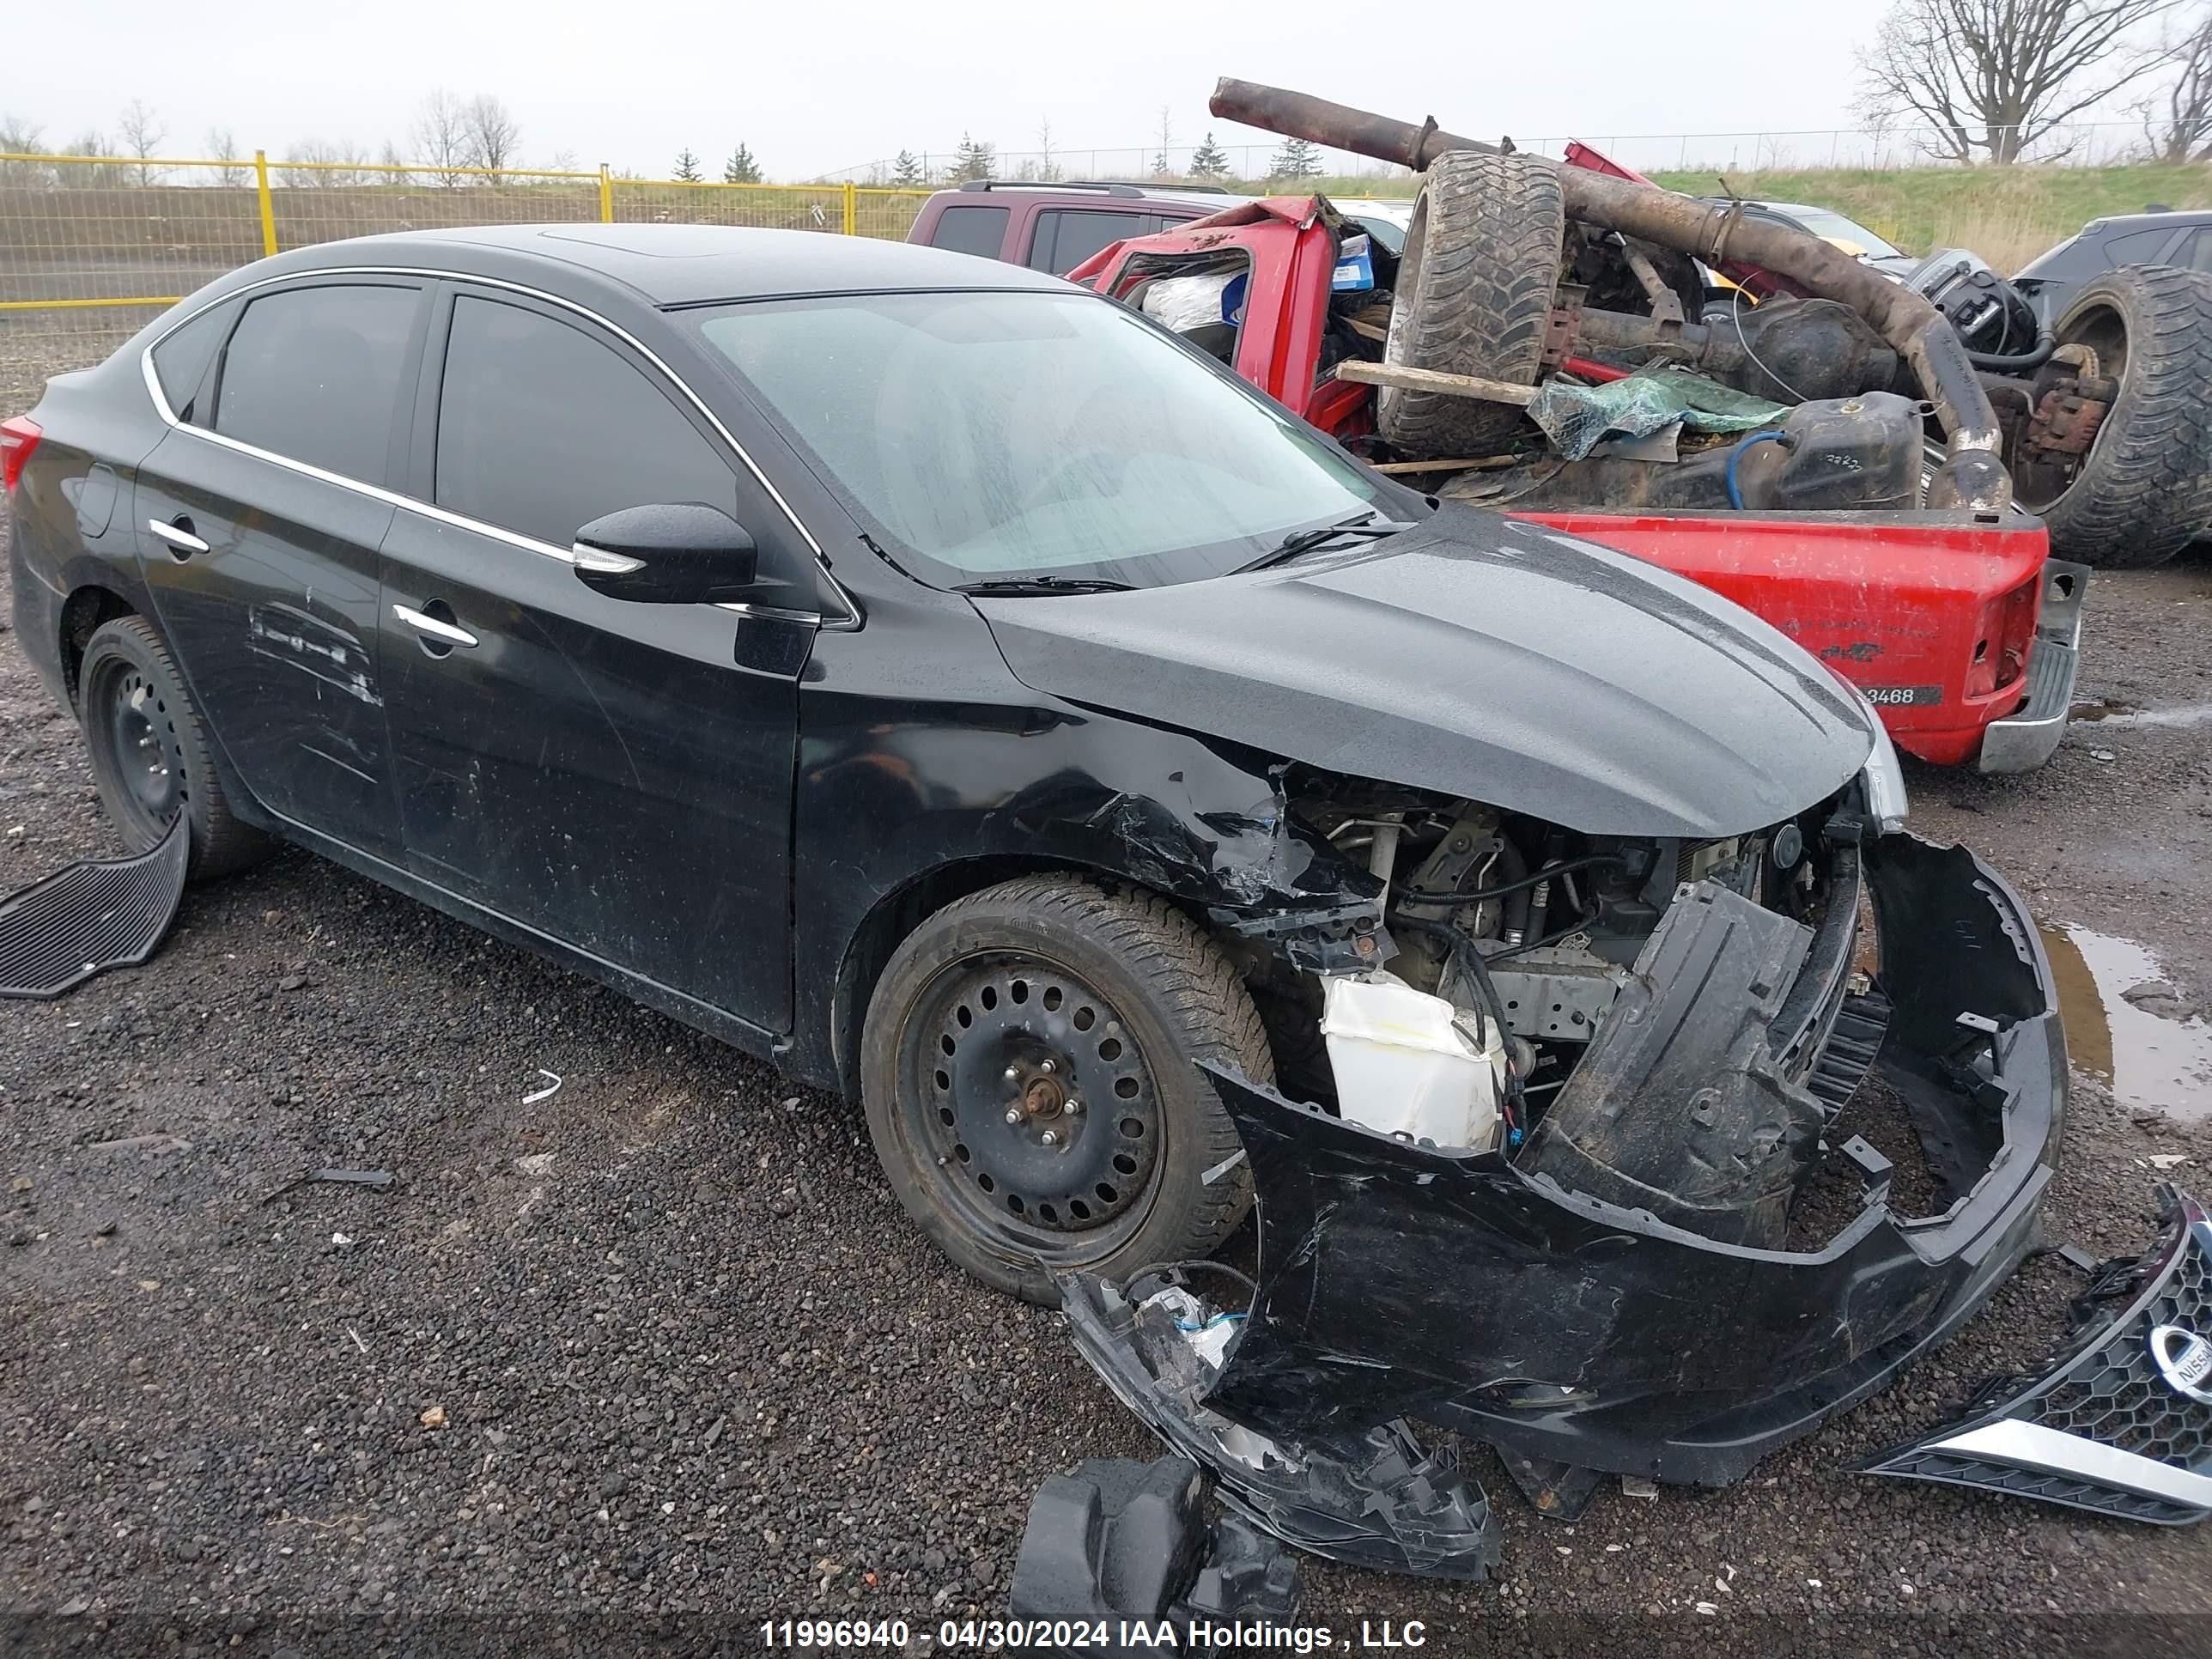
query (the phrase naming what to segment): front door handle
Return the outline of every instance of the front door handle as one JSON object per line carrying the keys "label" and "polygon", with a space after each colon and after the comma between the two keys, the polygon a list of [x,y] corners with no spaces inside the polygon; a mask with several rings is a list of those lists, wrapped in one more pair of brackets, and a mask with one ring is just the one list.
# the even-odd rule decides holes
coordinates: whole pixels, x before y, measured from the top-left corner
{"label": "front door handle", "polygon": [[173,522],[166,523],[155,520],[148,520],[148,530],[169,545],[173,556],[182,559],[194,555],[210,551],[210,543],[195,535],[191,520],[180,514]]}
{"label": "front door handle", "polygon": [[454,624],[395,602],[392,607],[394,615],[399,621],[422,634],[450,647],[475,648],[480,642],[476,635]]}

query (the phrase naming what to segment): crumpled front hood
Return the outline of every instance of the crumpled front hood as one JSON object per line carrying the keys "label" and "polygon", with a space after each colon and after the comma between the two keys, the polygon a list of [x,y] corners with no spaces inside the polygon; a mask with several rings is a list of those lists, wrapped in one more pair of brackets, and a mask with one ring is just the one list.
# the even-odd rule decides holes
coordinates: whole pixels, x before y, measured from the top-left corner
{"label": "crumpled front hood", "polygon": [[1450,504],[1419,526],[1346,553],[1310,555],[1285,567],[1127,593],[976,599],[1009,665],[1024,684],[1070,701],[1235,741],[1332,771],[1472,799],[1591,834],[1720,836],[1764,827],[1820,801],[1857,772],[1872,748],[1871,714],[1811,656],[1745,610],[1662,568],[1542,527]]}

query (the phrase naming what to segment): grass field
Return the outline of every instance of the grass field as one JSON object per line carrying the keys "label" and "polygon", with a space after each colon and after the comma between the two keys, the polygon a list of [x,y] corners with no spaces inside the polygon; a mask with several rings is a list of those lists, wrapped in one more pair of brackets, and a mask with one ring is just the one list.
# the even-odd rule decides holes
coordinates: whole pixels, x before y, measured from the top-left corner
{"label": "grass field", "polygon": [[[2142,211],[2152,202],[2175,208],[2212,208],[2212,167],[2145,163],[2116,167],[1926,167],[1890,171],[1812,169],[1730,173],[1726,182],[1741,197],[1820,205],[1846,214],[1910,252],[1923,253],[1949,246],[1975,251],[2002,270],[2012,271],[2095,217]],[[1350,197],[1411,197],[1414,179],[1347,177],[1309,181],[1325,194]],[[1658,173],[1656,183],[1692,194],[1719,194],[1720,177],[1713,173]],[[1236,187],[1255,191],[1283,186],[1253,184]]]}

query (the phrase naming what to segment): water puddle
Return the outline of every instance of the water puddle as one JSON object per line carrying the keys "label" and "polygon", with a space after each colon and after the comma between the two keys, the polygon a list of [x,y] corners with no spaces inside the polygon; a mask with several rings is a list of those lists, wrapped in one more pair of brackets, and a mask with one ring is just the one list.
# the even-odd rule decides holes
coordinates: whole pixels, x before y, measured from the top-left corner
{"label": "water puddle", "polygon": [[2039,929],[2057,984],[2070,1060],[2075,1068],[2108,1085],[2123,1105],[2191,1119],[2212,1118],[2212,1023],[2189,1009],[2151,951],[2133,941],[2069,925],[2045,923]]}
{"label": "water puddle", "polygon": [[2191,728],[2212,723],[2212,702],[2188,704],[2144,708],[2109,699],[2100,702],[2075,703],[2070,713],[2075,723],[2096,723],[2116,727],[2147,727]]}

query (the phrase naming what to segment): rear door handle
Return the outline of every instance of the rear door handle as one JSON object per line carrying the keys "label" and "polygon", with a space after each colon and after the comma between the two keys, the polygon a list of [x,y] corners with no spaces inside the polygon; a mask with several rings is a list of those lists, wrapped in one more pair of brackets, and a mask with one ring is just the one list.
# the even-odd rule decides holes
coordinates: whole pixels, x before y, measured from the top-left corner
{"label": "rear door handle", "polygon": [[148,520],[148,529],[180,556],[210,551],[210,544],[192,532],[190,520],[180,517],[176,523],[166,523],[154,520]]}
{"label": "rear door handle", "polygon": [[462,628],[395,602],[392,607],[394,615],[399,621],[422,634],[451,647],[474,648],[480,643],[477,637]]}

